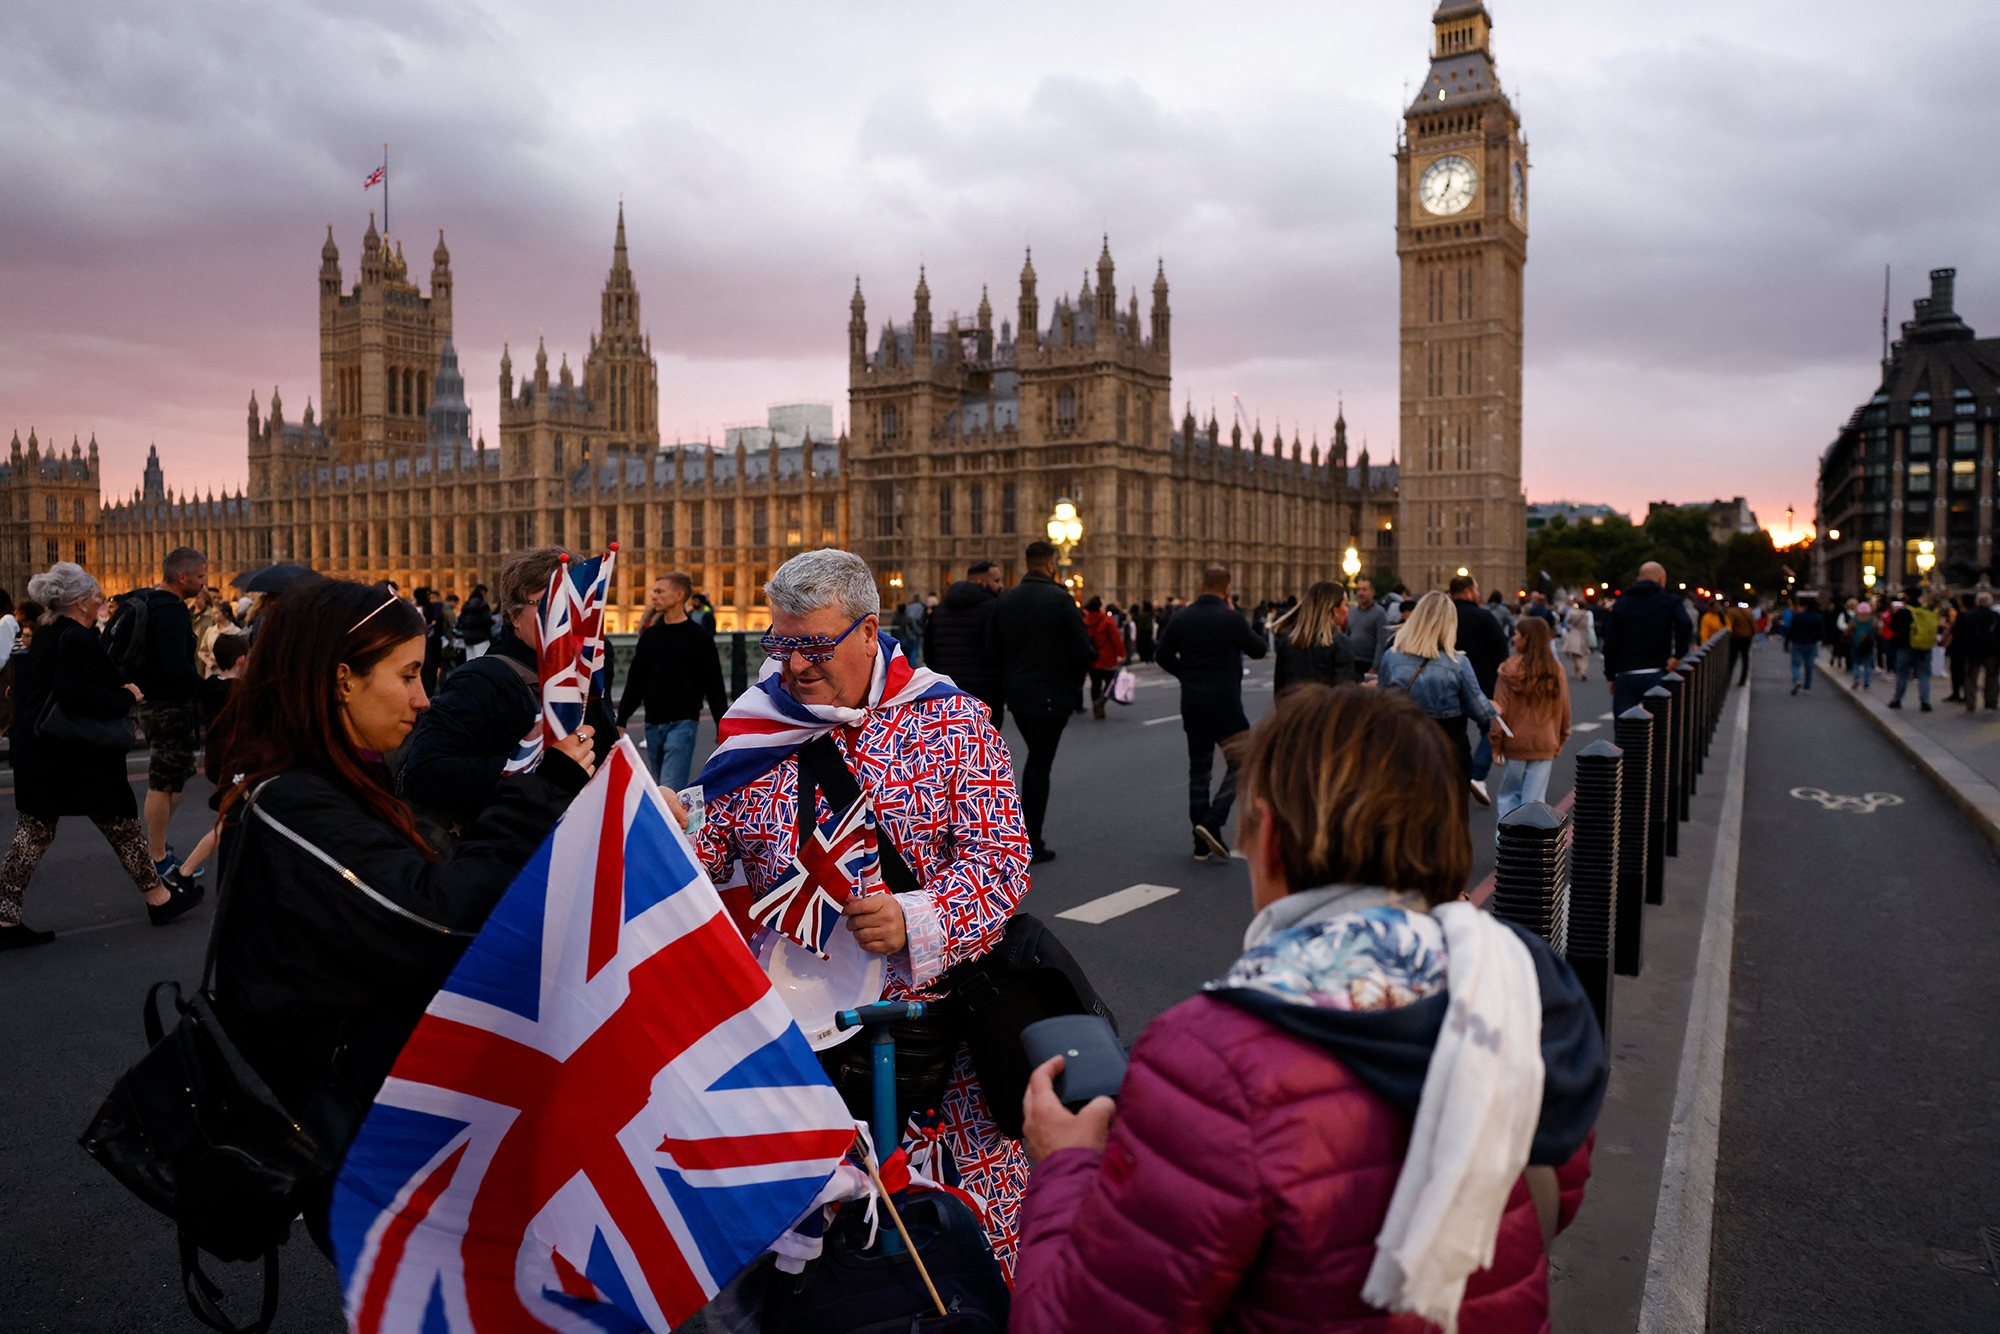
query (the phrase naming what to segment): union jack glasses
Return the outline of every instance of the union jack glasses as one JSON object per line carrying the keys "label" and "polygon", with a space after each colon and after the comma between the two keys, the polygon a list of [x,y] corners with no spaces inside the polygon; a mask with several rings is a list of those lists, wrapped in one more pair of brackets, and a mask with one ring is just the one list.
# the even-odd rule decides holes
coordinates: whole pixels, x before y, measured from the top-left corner
{"label": "union jack glasses", "polygon": [[774,635],[767,632],[759,641],[766,655],[786,659],[796,653],[812,664],[824,664],[834,657],[838,645],[873,612],[858,618],[837,637],[819,635],[792,637]]}

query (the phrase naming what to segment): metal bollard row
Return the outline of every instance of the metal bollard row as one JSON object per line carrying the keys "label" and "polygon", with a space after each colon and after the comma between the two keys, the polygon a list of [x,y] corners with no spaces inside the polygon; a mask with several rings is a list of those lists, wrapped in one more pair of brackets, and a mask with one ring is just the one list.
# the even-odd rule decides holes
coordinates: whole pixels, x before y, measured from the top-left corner
{"label": "metal bollard row", "polygon": [[1564,954],[1590,998],[1603,1033],[1608,1037],[1610,1018],[1619,878],[1623,752],[1610,741],[1597,741],[1578,753],[1570,841],[1567,949]]}
{"label": "metal bollard row", "polygon": [[1570,910],[1569,868],[1571,817],[1541,802],[1529,802],[1515,809],[1498,828],[1494,891],[1487,903],[1492,912],[1542,936],[1558,954],[1567,954]]}
{"label": "metal bollard row", "polygon": [[1652,816],[1655,798],[1653,750],[1654,718],[1646,709],[1634,705],[1615,721],[1615,741],[1623,754],[1621,790],[1619,860],[1616,921],[1615,972],[1633,977],[1641,972],[1643,952],[1643,906],[1655,877],[1663,884],[1663,850]]}

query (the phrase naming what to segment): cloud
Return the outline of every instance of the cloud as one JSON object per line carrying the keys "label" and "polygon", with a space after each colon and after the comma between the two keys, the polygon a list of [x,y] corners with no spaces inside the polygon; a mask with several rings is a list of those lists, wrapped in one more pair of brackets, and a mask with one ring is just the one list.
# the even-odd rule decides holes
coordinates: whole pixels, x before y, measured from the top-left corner
{"label": "cloud", "polygon": [[[1279,3],[1240,13],[1189,2],[1063,6],[1029,0],[1002,13],[896,2],[665,9],[623,1],[560,15],[516,0],[134,6],[99,3],[9,9],[0,95],[14,113],[0,156],[10,187],[0,198],[0,427],[99,434],[111,490],[131,486],[154,439],[175,485],[240,482],[244,399],[279,383],[293,415],[318,391],[314,271],[328,221],[351,272],[373,196],[358,187],[390,140],[393,220],[418,271],[440,225],[453,249],[458,340],[479,427],[492,437],[500,345],[584,355],[620,195],[661,376],[665,434],[700,434],[790,397],[842,400],[846,303],[858,271],[874,323],[906,319],[920,261],[941,314],[972,311],[984,283],[998,315],[1012,315],[1022,244],[1032,236],[1044,307],[1077,284],[1108,230],[1122,288],[1146,292],[1158,257],[1173,287],[1176,396],[1327,432],[1338,402],[1381,457],[1397,432],[1397,285],[1392,158],[1405,81],[1425,72],[1430,28],[1422,5]],[[1766,515],[1807,499],[1816,452],[1873,385],[1882,263],[1895,264],[1899,321],[1933,265],[1960,263],[1959,303],[1976,327],[2000,317],[2000,275],[1976,263],[2000,187],[1967,146],[1993,141],[2000,117],[1985,88],[1986,9],[1942,1],[1887,9],[1851,0],[1742,4],[1492,0],[1502,81],[1520,99],[1533,155],[1525,405],[1528,490],[1642,509],[1646,500],[1743,493]]]}

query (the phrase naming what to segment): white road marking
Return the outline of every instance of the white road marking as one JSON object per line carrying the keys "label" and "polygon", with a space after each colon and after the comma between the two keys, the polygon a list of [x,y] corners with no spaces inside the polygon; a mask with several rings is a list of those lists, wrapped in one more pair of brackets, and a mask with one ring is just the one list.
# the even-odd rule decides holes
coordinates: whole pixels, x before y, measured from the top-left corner
{"label": "white road marking", "polygon": [[1750,691],[1742,691],[1731,727],[1731,753],[1711,871],[1687,1026],[1680,1062],[1638,1325],[1638,1334],[1700,1334],[1707,1326],[1721,1096],[1728,1024],[1734,923],[1739,869]]}
{"label": "white road marking", "polygon": [[1157,725],[1170,722],[1180,721],[1180,714],[1174,714],[1144,721],[1142,725],[1148,726]]}
{"label": "white road marking", "polygon": [[1598,722],[1583,722],[1572,724],[1572,732],[1587,732],[1601,729],[1602,724]]}
{"label": "white road marking", "polygon": [[1177,888],[1144,883],[1139,883],[1056,914],[1058,918],[1094,924],[1099,924],[1182,892]]}
{"label": "white road marking", "polygon": [[1614,721],[1616,715],[1613,713],[1605,713],[1598,716],[1601,721]]}
{"label": "white road marking", "polygon": [[1847,811],[1858,814],[1873,814],[1877,809],[1902,805],[1904,800],[1899,795],[1885,792],[1871,792],[1859,797],[1831,794],[1817,787],[1798,787],[1790,790],[1790,795],[1797,799],[1818,802],[1827,811]]}

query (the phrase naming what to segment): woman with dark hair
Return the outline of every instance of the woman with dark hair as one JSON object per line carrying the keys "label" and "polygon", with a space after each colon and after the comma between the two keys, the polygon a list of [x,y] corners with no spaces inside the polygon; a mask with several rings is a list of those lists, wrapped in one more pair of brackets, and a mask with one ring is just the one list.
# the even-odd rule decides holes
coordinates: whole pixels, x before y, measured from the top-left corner
{"label": "woman with dark hair", "polygon": [[149,854],[126,766],[124,744],[93,744],[46,734],[54,713],[76,723],[126,719],[143,696],[138,686],[125,683],[96,632],[96,618],[105,601],[98,581],[75,563],[61,562],[29,581],[29,593],[46,607],[27,654],[19,660],[15,688],[18,707],[11,739],[17,825],[0,870],[0,950],[50,943],[55,934],[26,927],[20,918],[27,886],[65,816],[87,817],[109,841],[124,870],[144,896],[153,925],[167,925],[197,905],[204,894],[200,885],[172,889],[162,881]]}
{"label": "woman with dark hair", "polygon": [[[421,682],[426,624],[416,607],[380,587],[317,578],[292,585],[269,615],[211,735],[225,828],[221,854],[224,907],[216,975],[217,1008],[231,1037],[283,1104],[342,1152],[411,1032],[472,935],[586,781],[593,766],[589,728],[550,745],[533,773],[503,777],[484,811],[444,862],[420,837],[409,807],[394,794],[382,756],[403,742],[427,705]],[[323,1230],[324,1199],[307,1217],[315,1232]]]}
{"label": "woman with dark hair", "polygon": [[1571,970],[1541,939],[1460,899],[1471,867],[1464,789],[1449,742],[1413,701],[1397,692],[1305,684],[1288,692],[1252,734],[1238,777],[1254,916],[1239,960],[1200,994],[1157,1017],[1133,1049],[1119,1095],[1067,1112],[1051,1086],[1060,1056],[1034,1072],[1025,1101],[1024,1145],[1035,1164],[1024,1202],[1010,1326],[1044,1334],[1213,1330],[1416,1331],[1454,1322],[1462,1334],[1548,1329],[1547,1244],[1578,1208],[1608,1070],[1595,1015]]}
{"label": "woman with dark hair", "polygon": [[1309,587],[1304,598],[1271,622],[1275,646],[1274,692],[1295,684],[1314,680],[1329,685],[1341,683],[1351,675],[1353,664],[1351,645],[1344,631],[1345,613],[1345,591],[1338,583],[1320,580]]}

